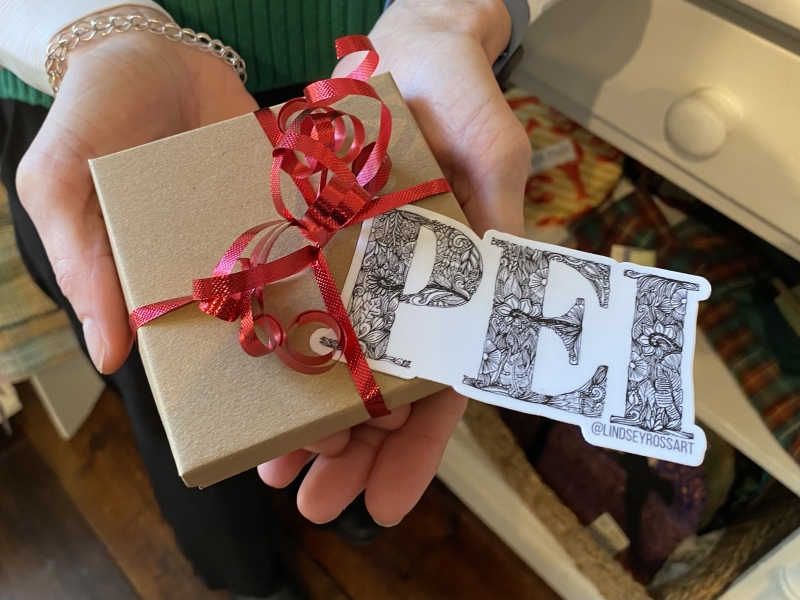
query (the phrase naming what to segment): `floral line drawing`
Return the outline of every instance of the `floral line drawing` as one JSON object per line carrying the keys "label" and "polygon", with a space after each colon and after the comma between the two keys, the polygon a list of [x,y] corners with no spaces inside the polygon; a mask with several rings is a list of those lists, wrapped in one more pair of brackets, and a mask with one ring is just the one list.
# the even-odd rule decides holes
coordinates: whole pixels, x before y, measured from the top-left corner
{"label": "floral line drawing", "polygon": [[[541,394],[530,391],[526,394],[521,396],[514,396],[515,399],[543,405],[573,413],[580,414],[592,418],[601,418],[603,410],[606,394],[608,366],[600,366],[590,380],[581,387],[571,392],[557,395],[549,395]],[[482,390],[510,396],[507,387],[500,385],[483,385],[481,380],[476,378],[464,377],[463,383]]]}
{"label": "floral line drawing", "polygon": [[692,438],[693,434],[682,431],[683,403],[683,393],[681,375],[681,365],[683,357],[684,331],[688,292],[700,290],[698,284],[673,280],[625,269],[624,276],[638,280],[632,331],[632,347],[628,371],[625,416],[611,416],[611,422],[636,427],[647,431],[672,434],[685,438]]}
{"label": "floral line drawing", "polygon": [[[400,303],[422,306],[446,308],[461,306],[471,298],[479,286],[483,273],[483,264],[480,252],[466,234],[452,227],[409,211],[395,210],[374,217],[362,262],[348,306],[351,322],[366,358],[390,362],[409,369],[412,361],[388,355],[387,351],[391,330]],[[423,289],[413,294],[405,294],[404,290],[420,231],[423,227],[433,231],[436,241],[436,252],[431,276]]]}
{"label": "floral line drawing", "polygon": [[539,336],[542,327],[550,328],[560,337],[566,348],[570,364],[578,365],[585,307],[584,299],[578,298],[573,306],[563,316],[547,317],[542,314],[551,261],[565,264],[576,270],[590,282],[602,307],[607,307],[610,296],[610,266],[599,263],[526,247],[494,238],[491,244],[503,248],[495,286],[494,300],[477,377],[464,376],[463,383],[482,390],[597,418],[601,416],[605,401],[608,367],[600,366],[590,380],[577,390],[561,395],[546,395],[534,392],[532,388],[535,361]]}

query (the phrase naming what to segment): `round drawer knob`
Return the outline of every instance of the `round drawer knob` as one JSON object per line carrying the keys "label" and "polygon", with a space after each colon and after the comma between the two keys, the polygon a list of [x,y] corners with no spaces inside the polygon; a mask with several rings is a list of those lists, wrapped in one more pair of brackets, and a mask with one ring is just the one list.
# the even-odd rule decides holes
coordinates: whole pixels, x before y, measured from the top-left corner
{"label": "round drawer knob", "polygon": [[722,147],[728,135],[734,128],[739,120],[740,114],[739,108],[735,101],[726,93],[715,89],[702,89],[678,100],[669,108],[665,121],[665,131],[667,139],[678,151],[693,159],[705,159],[714,156]]}

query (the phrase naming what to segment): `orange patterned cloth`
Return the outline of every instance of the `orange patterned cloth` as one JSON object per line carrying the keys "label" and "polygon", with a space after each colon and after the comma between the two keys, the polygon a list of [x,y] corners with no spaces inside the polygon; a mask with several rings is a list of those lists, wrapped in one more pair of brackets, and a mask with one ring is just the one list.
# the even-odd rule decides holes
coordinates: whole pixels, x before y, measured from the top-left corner
{"label": "orange patterned cloth", "polygon": [[602,203],[611,193],[621,177],[624,155],[617,149],[533,96],[517,88],[513,88],[504,93],[508,103],[528,134],[534,154],[541,150],[569,140],[573,146],[575,160],[530,175],[526,187],[525,219],[527,227],[555,225],[565,225]]}

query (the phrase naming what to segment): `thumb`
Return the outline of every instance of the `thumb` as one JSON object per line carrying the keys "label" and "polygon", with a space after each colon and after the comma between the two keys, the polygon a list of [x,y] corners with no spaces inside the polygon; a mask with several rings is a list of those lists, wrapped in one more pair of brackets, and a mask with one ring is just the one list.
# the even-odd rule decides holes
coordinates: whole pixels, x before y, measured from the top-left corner
{"label": "thumb", "polygon": [[452,179],[453,189],[472,228],[481,236],[490,228],[521,237],[525,237],[523,206],[531,153],[531,146],[527,135],[498,90],[498,97],[491,113],[491,122],[484,127],[490,131],[488,144],[478,136],[468,142],[455,159]]}
{"label": "thumb", "polygon": [[59,286],[82,323],[86,345],[96,368],[102,373],[109,373],[118,369],[129,355],[133,337],[128,325],[127,313],[102,215],[93,186],[87,160],[66,145],[47,143],[47,131],[42,130],[20,164],[17,173],[18,193],[42,240]]}

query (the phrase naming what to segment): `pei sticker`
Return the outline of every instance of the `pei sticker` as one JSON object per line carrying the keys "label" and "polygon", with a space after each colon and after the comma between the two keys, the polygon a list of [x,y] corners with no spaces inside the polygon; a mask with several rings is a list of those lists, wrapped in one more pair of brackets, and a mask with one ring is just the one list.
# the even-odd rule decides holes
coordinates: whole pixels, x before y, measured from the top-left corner
{"label": "pei sticker", "polygon": [[[342,296],[371,369],[404,378],[420,377],[446,384],[472,399],[579,425],[586,440],[595,445],[689,465],[700,465],[707,447],[704,432],[695,424],[692,372],[698,303],[710,295],[710,284],[703,278],[629,263],[490,231],[481,240],[464,225],[431,211],[409,206],[365,220]],[[339,344],[328,329],[319,329],[312,338],[312,346],[322,355]]]}

